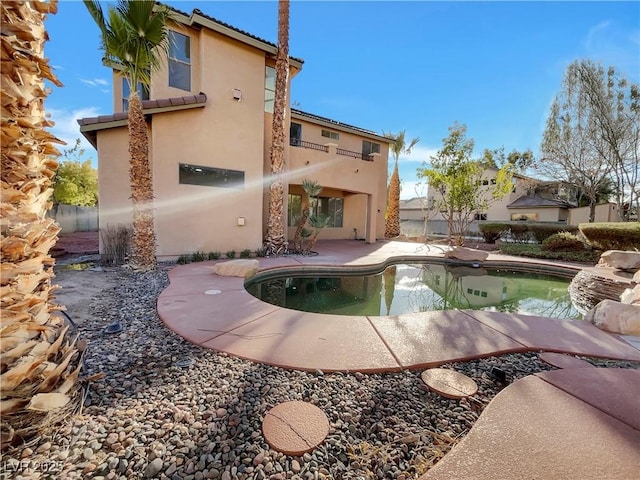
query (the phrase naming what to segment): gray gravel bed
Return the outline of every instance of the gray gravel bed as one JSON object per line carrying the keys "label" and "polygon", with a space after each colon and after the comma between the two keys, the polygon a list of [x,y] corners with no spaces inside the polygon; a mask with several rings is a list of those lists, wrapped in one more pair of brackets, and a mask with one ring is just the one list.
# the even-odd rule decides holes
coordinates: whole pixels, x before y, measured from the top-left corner
{"label": "gray gravel bed", "polygon": [[[90,342],[85,361],[85,376],[103,372],[106,378],[90,383],[82,411],[56,432],[3,455],[4,478],[119,479],[154,478],[177,480],[224,479],[417,479],[455,443],[467,433],[486,404],[504,387],[490,373],[493,367],[505,372],[508,382],[551,367],[539,361],[536,354],[509,355],[446,365],[475,379],[480,391],[470,400],[450,400],[425,390],[418,371],[374,375],[291,371],[246,361],[192,345],[165,327],[156,314],[156,298],[168,283],[166,269],[141,274],[120,270],[117,286],[92,301],[93,319],[80,325],[80,334]],[[307,401],[319,407],[328,416],[331,428],[326,441],[313,452],[294,458],[269,449],[260,428],[266,411],[280,403],[291,400]],[[120,334],[104,335],[103,328],[117,319],[125,327]],[[27,459],[14,474],[6,467]],[[178,367],[177,361],[194,359],[192,366]]]}

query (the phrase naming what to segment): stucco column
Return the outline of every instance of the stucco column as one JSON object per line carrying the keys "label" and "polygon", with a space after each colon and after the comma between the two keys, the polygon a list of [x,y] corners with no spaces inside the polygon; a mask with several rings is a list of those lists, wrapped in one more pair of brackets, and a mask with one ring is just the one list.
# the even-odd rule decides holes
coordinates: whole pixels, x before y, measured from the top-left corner
{"label": "stucco column", "polygon": [[366,224],[365,231],[366,229],[365,240],[366,243],[375,243],[376,239],[376,226],[377,210],[375,198],[373,194],[367,194],[367,205]]}
{"label": "stucco column", "polygon": [[338,144],[332,143],[327,143],[323,145],[326,147],[327,147],[328,151],[327,153],[332,156],[334,156],[338,153],[336,151],[338,147]]}

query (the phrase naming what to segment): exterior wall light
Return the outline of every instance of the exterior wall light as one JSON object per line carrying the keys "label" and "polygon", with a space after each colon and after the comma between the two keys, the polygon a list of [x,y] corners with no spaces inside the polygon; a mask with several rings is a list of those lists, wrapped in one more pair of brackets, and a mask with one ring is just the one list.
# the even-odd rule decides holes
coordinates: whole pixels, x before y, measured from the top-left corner
{"label": "exterior wall light", "polygon": [[240,226],[245,226],[245,217],[238,217],[237,220],[237,225]]}
{"label": "exterior wall light", "polygon": [[242,98],[242,94],[241,90],[237,89],[232,89],[232,95],[233,99],[239,102],[240,102]]}

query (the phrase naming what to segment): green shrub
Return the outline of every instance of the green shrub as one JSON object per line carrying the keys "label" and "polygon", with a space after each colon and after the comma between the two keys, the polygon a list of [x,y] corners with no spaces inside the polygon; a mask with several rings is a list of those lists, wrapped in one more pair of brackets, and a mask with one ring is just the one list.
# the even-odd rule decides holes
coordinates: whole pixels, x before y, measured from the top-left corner
{"label": "green shrub", "polygon": [[203,261],[207,259],[207,254],[204,254],[206,253],[199,251],[197,251],[191,254],[191,262],[199,262]]}
{"label": "green shrub", "polygon": [[608,223],[602,222],[600,223],[583,223],[579,225],[580,232],[582,233],[592,247],[602,250],[640,250],[640,222],[622,222]]}
{"label": "green shrub", "polygon": [[191,262],[190,257],[190,255],[180,255],[177,260],[177,263],[180,264],[186,264]]}
{"label": "green shrub", "polygon": [[510,234],[514,242],[519,243],[527,243],[530,238],[529,225],[525,223],[512,223],[509,227]]}
{"label": "green shrub", "polygon": [[227,258],[231,259],[235,258],[236,254],[235,250],[230,250],[225,253],[226,257]]}
{"label": "green shrub", "polygon": [[529,230],[530,234],[536,242],[541,243],[556,233],[563,232],[577,233],[578,229],[577,226],[555,223],[534,223],[529,225]]}
{"label": "green shrub", "polygon": [[479,229],[481,234],[485,242],[489,244],[494,244],[505,233],[509,231],[509,225],[504,223],[479,223]]}
{"label": "green shrub", "polygon": [[265,247],[259,247],[261,248],[256,249],[254,253],[255,253],[256,257],[266,257],[266,255],[267,251]]}
{"label": "green shrub", "polygon": [[209,252],[207,256],[208,258],[208,260],[216,260],[220,258],[221,257],[221,253],[218,251],[211,251],[213,252]]}
{"label": "green shrub", "polygon": [[568,232],[560,232],[552,235],[542,242],[542,250],[549,251],[580,251],[586,249],[583,240],[578,235]]}
{"label": "green shrub", "polygon": [[250,249],[245,249],[240,252],[240,258],[250,258],[251,254],[252,253]]}
{"label": "green shrub", "polygon": [[501,253],[509,255],[529,257],[533,258],[564,261],[585,263],[594,265],[598,262],[600,254],[592,250],[585,249],[580,251],[546,251],[542,249],[541,245],[537,244],[501,244],[500,249]]}

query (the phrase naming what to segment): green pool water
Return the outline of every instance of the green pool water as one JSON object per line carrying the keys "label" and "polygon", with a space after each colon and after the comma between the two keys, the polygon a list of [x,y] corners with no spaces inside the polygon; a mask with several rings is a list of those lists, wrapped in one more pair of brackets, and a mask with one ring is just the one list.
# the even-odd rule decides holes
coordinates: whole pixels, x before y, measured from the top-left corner
{"label": "green pool water", "polygon": [[248,283],[246,287],[251,294],[265,302],[291,309],[312,312],[345,315],[363,315],[376,316],[453,309],[467,309],[516,313],[566,319],[577,319],[582,317],[573,306],[568,292],[569,280],[544,274],[518,272],[500,269],[478,268],[437,264],[421,263],[417,264],[399,264],[387,267],[382,273],[367,275],[313,275],[285,276]]}

